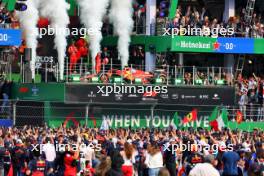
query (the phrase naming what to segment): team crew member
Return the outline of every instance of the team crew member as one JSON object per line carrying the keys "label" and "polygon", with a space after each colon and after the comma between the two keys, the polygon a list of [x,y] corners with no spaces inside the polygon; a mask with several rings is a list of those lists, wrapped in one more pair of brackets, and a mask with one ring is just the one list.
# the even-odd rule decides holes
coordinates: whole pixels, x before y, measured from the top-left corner
{"label": "team crew member", "polygon": [[66,151],[64,157],[64,165],[65,169],[64,172],[64,176],[75,176],[77,175],[77,171],[78,159],[79,155],[77,151],[71,151],[71,149],[66,148]]}
{"label": "team crew member", "polygon": [[11,157],[13,165],[13,174],[16,175],[24,175],[26,171],[27,166],[27,162],[26,161],[28,156],[27,152],[24,147],[24,145],[21,139],[18,139],[14,148],[11,153]]}
{"label": "team crew member", "polygon": [[29,169],[31,169],[27,171],[27,175],[29,173],[31,173],[31,176],[44,176],[45,174],[45,170],[46,166],[45,161],[40,155],[40,151],[35,150],[34,152],[33,152],[35,156],[34,155],[34,159],[29,162]]}
{"label": "team crew member", "polygon": [[70,66],[69,68],[71,74],[73,68],[77,63],[80,58],[80,54],[77,47],[76,48],[74,41],[68,49],[68,52],[70,56]]}

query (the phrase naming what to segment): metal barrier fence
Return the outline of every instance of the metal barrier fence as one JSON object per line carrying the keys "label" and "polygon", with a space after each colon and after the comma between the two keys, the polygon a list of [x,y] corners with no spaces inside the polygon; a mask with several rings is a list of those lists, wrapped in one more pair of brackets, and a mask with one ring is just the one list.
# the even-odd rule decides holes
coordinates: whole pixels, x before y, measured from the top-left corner
{"label": "metal barrier fence", "polygon": [[[97,83],[115,83],[118,78],[118,83],[132,84],[136,84],[140,83],[145,84],[153,84],[157,83],[167,85],[188,85],[225,86],[234,86],[234,79],[233,70],[231,66],[230,68],[224,67],[212,67],[180,66],[172,66],[166,65],[157,67],[153,72],[143,71],[146,69],[144,65],[134,65],[132,64],[121,70],[121,65],[113,64],[111,60],[109,65],[102,64],[100,69],[94,70],[90,64],[84,63],[75,64],[66,62],[65,69],[64,73],[66,82],[74,82]],[[59,82],[59,68],[58,64],[48,63],[44,63],[41,68],[36,68],[36,74],[40,74],[43,82]],[[25,66],[22,62],[21,76],[22,74],[22,83],[25,74],[23,71]]]}
{"label": "metal barrier fence", "polygon": [[124,119],[143,118],[155,119],[156,118],[174,118],[176,113],[181,119],[194,109],[198,109],[198,119],[207,120],[211,117],[216,108],[218,117],[221,114],[222,110],[226,108],[229,121],[235,121],[238,111],[242,112],[243,116],[243,121],[248,122],[264,122],[264,105],[256,105],[243,107],[235,106],[223,106],[181,105],[171,106],[166,104],[154,106],[130,105],[113,104],[109,105],[95,105],[67,104],[55,102],[47,102],[25,101],[17,101],[13,100],[5,103],[5,105],[2,100],[0,115],[1,119],[9,119],[13,120],[13,125],[20,126],[29,125],[40,126],[46,123],[63,123],[65,120],[73,118],[78,121],[88,121],[101,120],[106,117],[119,119],[124,118]]}

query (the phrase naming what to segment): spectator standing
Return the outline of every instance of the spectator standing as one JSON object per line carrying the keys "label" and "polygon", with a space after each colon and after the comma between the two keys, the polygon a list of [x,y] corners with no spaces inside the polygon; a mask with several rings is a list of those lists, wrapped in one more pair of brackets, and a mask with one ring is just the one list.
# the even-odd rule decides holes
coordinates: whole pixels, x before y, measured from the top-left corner
{"label": "spectator standing", "polygon": [[238,169],[237,165],[239,160],[240,160],[240,158],[238,154],[239,153],[237,153],[233,151],[228,151],[223,154],[222,161],[224,165],[223,176],[238,176]]}
{"label": "spectator standing", "polygon": [[9,81],[5,80],[3,85],[2,86],[2,92],[3,102],[2,104],[1,113],[4,113],[7,106],[8,106],[9,100],[9,96],[8,96],[10,91],[9,89],[8,82]]}
{"label": "spectator standing", "polygon": [[148,168],[148,174],[151,176],[158,176],[158,174],[160,170],[163,166],[163,157],[159,147],[157,143],[155,142],[152,143],[152,144],[148,146],[148,151],[146,155],[146,158],[145,163]]}
{"label": "spectator standing", "polygon": [[133,165],[135,162],[134,150],[132,145],[130,143],[126,142],[124,145],[124,150],[120,152],[121,156],[123,157],[124,163],[122,166],[122,171],[124,176],[133,176]]}
{"label": "spectator standing", "polygon": [[0,174],[3,175],[4,175],[4,162],[5,150],[4,143],[2,138],[0,138]]}
{"label": "spectator standing", "polygon": [[[111,164],[111,168],[107,171],[107,176],[123,176],[123,175],[122,168],[121,170],[123,163],[124,165],[124,161],[121,155],[120,156],[120,152],[116,150],[113,150],[110,154],[111,162],[112,160]],[[100,175],[95,175],[98,176],[102,176]]]}
{"label": "spectator standing", "polygon": [[215,169],[213,165],[215,160],[214,161],[214,156],[212,155],[208,155],[204,157],[204,163],[199,163],[196,165],[195,166],[190,172],[189,176],[220,176],[219,172]]}
{"label": "spectator standing", "polygon": [[54,163],[56,156],[55,146],[54,145],[50,138],[46,138],[46,143],[43,147],[43,151],[46,159],[46,172],[53,172],[54,168]]}
{"label": "spectator standing", "polygon": [[176,156],[175,152],[171,152],[173,151],[172,149],[172,145],[168,144],[171,146],[167,147],[170,149],[168,150],[166,150],[164,154],[164,163],[170,174],[170,176],[176,176]]}
{"label": "spectator standing", "polygon": [[95,176],[99,176],[106,175],[106,173],[110,170],[111,166],[111,161],[110,157],[103,156],[100,160],[100,163],[96,169]]}

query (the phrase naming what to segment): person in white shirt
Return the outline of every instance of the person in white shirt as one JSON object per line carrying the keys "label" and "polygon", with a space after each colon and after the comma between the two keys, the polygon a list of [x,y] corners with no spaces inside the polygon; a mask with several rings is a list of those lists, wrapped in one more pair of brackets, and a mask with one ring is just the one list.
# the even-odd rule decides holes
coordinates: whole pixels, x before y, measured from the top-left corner
{"label": "person in white shirt", "polygon": [[46,171],[48,171],[52,172],[54,169],[54,161],[56,157],[56,152],[54,144],[50,138],[48,136],[46,139],[46,145],[45,143],[42,150],[45,155],[46,161]]}
{"label": "person in white shirt", "polygon": [[214,156],[210,154],[208,155],[206,155],[204,159],[204,163],[202,163],[196,164],[194,168],[190,171],[189,176],[220,176],[219,172],[215,169],[213,165],[214,163]]}
{"label": "person in white shirt", "polygon": [[92,161],[95,160],[95,153],[94,149],[90,147],[90,146],[83,143],[82,142],[80,150],[81,154],[81,159],[83,163],[82,163],[81,167],[83,167],[80,169],[85,169],[87,164],[86,164],[87,162],[90,166],[91,168],[92,166]]}
{"label": "person in white shirt", "polygon": [[158,174],[160,170],[163,166],[163,157],[159,147],[157,143],[152,143],[154,144],[149,145],[147,151],[145,162],[145,164],[148,168],[148,174],[151,176],[158,176]]}

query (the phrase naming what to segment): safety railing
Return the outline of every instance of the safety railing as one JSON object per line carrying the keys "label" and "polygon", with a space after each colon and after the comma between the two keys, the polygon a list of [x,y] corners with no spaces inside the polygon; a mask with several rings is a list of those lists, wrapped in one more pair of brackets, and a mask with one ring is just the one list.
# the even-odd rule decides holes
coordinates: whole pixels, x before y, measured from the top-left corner
{"label": "safety railing", "polygon": [[149,68],[143,65],[135,65],[131,64],[121,70],[121,65],[112,64],[112,62],[107,65],[102,64],[100,68],[93,70],[90,65],[84,64],[74,64],[76,65],[69,64],[65,71],[66,75],[66,81],[76,81],[85,82],[92,83],[90,82],[107,83],[115,83],[115,79],[120,81],[120,83],[133,84],[137,83],[148,84],[154,84],[156,83],[170,85],[204,85],[208,86],[213,85],[223,85],[233,86],[233,72],[232,68],[216,67],[200,67],[190,66],[192,67],[184,66],[172,66],[166,65],[157,67],[153,70],[149,70]]}
{"label": "safety railing", "polygon": [[[234,86],[234,77],[232,68],[222,67],[207,67],[185,66],[172,66],[166,65],[158,66],[153,70],[152,70],[144,65],[139,65],[131,64],[126,67],[122,69],[120,64],[113,64],[111,59],[108,64],[102,64],[93,69],[91,64],[84,63],[80,63],[76,64],[66,62],[65,66],[64,75],[64,81],[69,82],[99,83],[113,83],[136,84],[152,84],[175,85],[186,85],[223,86]],[[59,65],[51,63],[44,63],[36,69],[36,75],[40,75],[42,82],[57,82],[61,81],[59,78]],[[22,77],[21,82],[25,82],[24,80],[25,74],[24,72],[26,65],[22,63],[21,72]]]}

